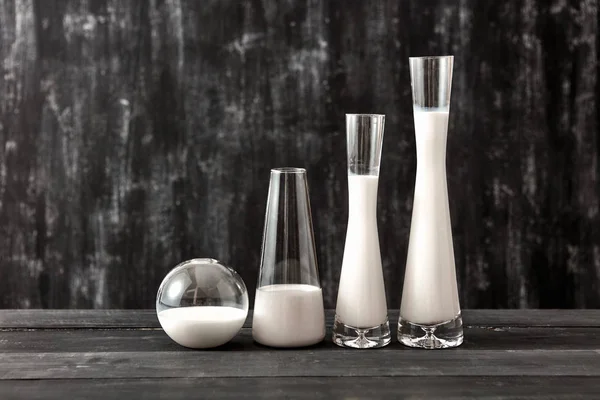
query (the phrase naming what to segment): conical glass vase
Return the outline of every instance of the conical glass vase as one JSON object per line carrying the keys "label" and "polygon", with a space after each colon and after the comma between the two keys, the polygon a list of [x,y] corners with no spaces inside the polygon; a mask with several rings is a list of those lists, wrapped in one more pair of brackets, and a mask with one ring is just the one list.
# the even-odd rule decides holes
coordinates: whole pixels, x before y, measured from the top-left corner
{"label": "conical glass vase", "polygon": [[307,181],[305,168],[278,168],[271,170],[270,184],[265,217],[261,262],[254,307],[252,330],[254,340],[261,344],[273,347],[300,347],[313,345],[322,341],[325,335],[325,323],[322,291],[319,278]]}
{"label": "conical glass vase", "polygon": [[338,346],[364,349],[382,347],[390,343],[391,335],[389,325],[379,242],[376,212],[379,171],[384,130],[384,115],[366,114],[346,114],[347,131],[348,183],[349,209],[347,231],[336,308],[335,320],[333,330],[333,340]]}
{"label": "conical glass vase", "polygon": [[453,62],[453,56],[410,58],[410,64],[417,157],[417,168],[409,244],[398,328],[398,340],[406,346],[430,349],[435,349],[459,346],[463,341],[463,332],[457,284],[446,176],[446,148]]}

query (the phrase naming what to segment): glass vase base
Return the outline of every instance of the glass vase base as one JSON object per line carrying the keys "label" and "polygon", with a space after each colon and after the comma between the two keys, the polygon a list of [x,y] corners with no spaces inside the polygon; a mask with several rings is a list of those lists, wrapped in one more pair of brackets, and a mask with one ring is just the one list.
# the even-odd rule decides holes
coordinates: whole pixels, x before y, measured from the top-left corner
{"label": "glass vase base", "polygon": [[428,349],[440,349],[458,347],[463,343],[463,337],[462,318],[460,314],[452,320],[433,325],[426,325],[413,323],[400,317],[398,324],[398,341],[403,344],[409,347]]}
{"label": "glass vase base", "polygon": [[341,347],[345,347],[361,349],[365,349],[378,348],[386,346],[391,342],[391,333],[388,319],[381,325],[369,328],[358,328],[347,325],[338,320],[337,315],[334,322],[332,339],[335,344]]}

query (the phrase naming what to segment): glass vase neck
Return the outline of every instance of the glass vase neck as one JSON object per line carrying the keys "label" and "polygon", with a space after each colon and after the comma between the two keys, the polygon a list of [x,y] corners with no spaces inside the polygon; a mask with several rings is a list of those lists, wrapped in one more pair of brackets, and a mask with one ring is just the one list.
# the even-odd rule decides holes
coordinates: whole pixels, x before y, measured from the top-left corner
{"label": "glass vase neck", "polygon": [[413,102],[414,111],[449,111],[453,65],[453,56],[444,56],[410,57],[409,61]]}
{"label": "glass vase neck", "polygon": [[378,176],[380,164],[384,130],[385,116],[380,114],[346,114],[347,150],[348,175],[373,175]]}

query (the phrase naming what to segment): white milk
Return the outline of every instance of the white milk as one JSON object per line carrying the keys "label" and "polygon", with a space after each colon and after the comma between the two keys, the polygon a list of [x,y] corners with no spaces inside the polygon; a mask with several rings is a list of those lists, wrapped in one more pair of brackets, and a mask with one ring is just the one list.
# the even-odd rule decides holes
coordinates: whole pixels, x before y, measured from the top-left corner
{"label": "white milk", "polygon": [[446,178],[446,152],[448,112],[426,111],[415,110],[414,115],[416,144],[417,148],[417,169],[408,253],[400,314],[402,318],[413,323],[431,325],[454,319],[460,311],[457,287]]}
{"label": "white milk", "polygon": [[357,328],[372,328],[385,323],[387,316],[387,308],[376,217],[378,176],[368,175],[348,175],[349,197],[349,214],[347,232],[336,309],[336,315],[339,321],[346,325]]}
{"label": "white milk", "polygon": [[247,315],[246,311],[237,308],[221,306],[193,306],[189,307],[181,307],[164,310],[158,313],[158,318],[162,327],[169,337],[182,346],[193,348],[207,348],[219,346],[229,341],[237,334],[244,324]]}
{"label": "white milk", "polygon": [[261,287],[257,289],[253,316],[252,331],[254,340],[264,345],[276,347],[296,347],[312,345],[322,341],[325,335],[325,327],[322,291],[319,287],[301,284],[275,284]]}

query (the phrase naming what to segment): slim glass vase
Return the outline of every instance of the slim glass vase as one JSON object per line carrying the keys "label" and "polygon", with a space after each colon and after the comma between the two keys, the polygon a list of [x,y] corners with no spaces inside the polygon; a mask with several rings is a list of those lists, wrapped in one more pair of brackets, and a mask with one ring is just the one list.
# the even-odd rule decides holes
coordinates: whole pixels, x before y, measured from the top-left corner
{"label": "slim glass vase", "polygon": [[389,326],[378,234],[376,212],[379,171],[384,130],[384,115],[362,114],[346,114],[347,136],[349,210],[347,232],[333,330],[333,340],[338,346],[357,348],[373,348],[382,347],[390,343],[391,336]]}
{"label": "slim glass vase", "polygon": [[312,345],[322,341],[325,335],[325,323],[322,291],[319,279],[307,180],[305,168],[278,168],[271,170],[269,190],[265,219],[260,270],[255,299],[252,330],[254,340],[264,345],[275,347],[299,347]]}
{"label": "slim glass vase", "polygon": [[455,267],[446,176],[446,147],[453,63],[453,56],[410,58],[410,66],[417,158],[417,168],[409,244],[398,328],[398,340],[406,346],[435,349],[459,346],[464,341]]}

